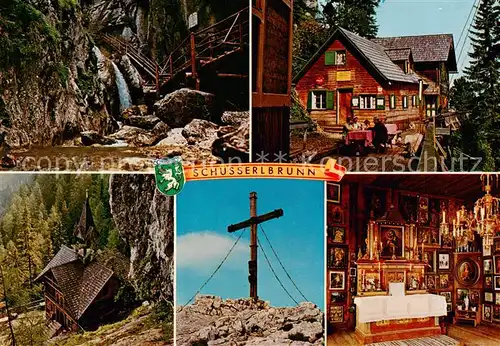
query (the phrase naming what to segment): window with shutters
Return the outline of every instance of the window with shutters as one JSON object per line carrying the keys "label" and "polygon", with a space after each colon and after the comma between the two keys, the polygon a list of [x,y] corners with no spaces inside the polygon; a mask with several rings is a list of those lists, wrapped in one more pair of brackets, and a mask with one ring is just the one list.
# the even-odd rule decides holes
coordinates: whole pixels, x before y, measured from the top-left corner
{"label": "window with shutters", "polygon": [[416,107],[417,106],[417,102],[416,100],[417,98],[414,94],[412,97],[412,107]]}
{"label": "window with shutters", "polygon": [[391,95],[390,98],[390,107],[391,109],[395,109],[396,107],[396,97],[395,95]]}
{"label": "window with shutters", "polygon": [[326,110],[327,108],[326,100],[327,98],[327,92],[325,91],[313,91],[312,94],[312,109],[319,110]]}
{"label": "window with shutters", "polygon": [[329,51],[325,53],[325,65],[332,66],[345,66],[346,64],[346,51]]}
{"label": "window with shutters", "polygon": [[408,96],[403,96],[402,102],[403,104],[403,108],[406,109],[408,108]]}
{"label": "window with shutters", "polygon": [[376,100],[376,96],[372,95],[361,95],[360,98],[360,109],[376,109],[376,104],[377,106]]}

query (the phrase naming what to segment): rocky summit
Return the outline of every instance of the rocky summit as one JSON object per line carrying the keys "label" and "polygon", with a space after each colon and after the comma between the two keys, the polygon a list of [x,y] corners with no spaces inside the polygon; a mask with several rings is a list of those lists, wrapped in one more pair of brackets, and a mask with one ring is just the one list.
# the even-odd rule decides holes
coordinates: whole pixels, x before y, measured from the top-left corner
{"label": "rocky summit", "polygon": [[218,345],[285,345],[289,346],[324,345],[324,316],[322,311],[312,303],[305,302],[296,307],[271,307],[267,302],[261,301],[254,302],[249,299],[230,299],[224,300],[220,297],[204,295],[196,298],[194,304],[177,308],[176,323],[176,344],[180,346],[205,345],[213,346]]}

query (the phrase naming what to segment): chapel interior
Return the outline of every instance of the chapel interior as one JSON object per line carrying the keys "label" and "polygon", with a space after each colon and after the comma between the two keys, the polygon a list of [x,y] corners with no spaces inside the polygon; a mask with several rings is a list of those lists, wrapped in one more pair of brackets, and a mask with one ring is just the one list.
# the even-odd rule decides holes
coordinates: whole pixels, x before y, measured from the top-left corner
{"label": "chapel interior", "polygon": [[500,345],[500,198],[500,175],[462,174],[369,175],[346,175],[340,183],[328,183],[326,191],[327,215],[327,277],[326,284],[328,345],[375,345],[379,346],[416,345]]}

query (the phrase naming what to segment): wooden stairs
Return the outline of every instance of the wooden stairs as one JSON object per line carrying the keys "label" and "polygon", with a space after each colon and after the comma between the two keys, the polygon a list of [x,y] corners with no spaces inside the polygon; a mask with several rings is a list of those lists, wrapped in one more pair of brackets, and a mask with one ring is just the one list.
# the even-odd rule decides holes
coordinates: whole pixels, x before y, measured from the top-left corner
{"label": "wooden stairs", "polygon": [[[249,44],[249,7],[246,8],[203,30],[192,33],[187,37],[172,51],[164,62],[159,63],[146,56],[126,41],[118,37],[105,34],[100,35],[101,39],[113,49],[123,55],[127,55],[138,69],[143,71],[147,78],[145,86],[153,87],[157,91],[170,83],[175,83],[179,80],[190,78],[195,81],[196,89],[200,89],[199,74],[203,68],[217,63],[228,57],[244,50]],[[227,74],[228,77],[248,78],[248,76],[232,75]]]}

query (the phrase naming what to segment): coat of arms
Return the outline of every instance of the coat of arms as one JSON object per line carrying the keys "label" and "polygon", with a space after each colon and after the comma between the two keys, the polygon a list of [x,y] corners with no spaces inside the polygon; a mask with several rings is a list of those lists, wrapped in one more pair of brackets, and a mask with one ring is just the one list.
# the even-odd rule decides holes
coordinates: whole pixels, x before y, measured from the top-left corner
{"label": "coat of arms", "polygon": [[184,169],[183,171],[182,161],[180,157],[175,157],[170,159],[161,159],[155,161],[155,178],[157,187],[159,191],[168,196],[172,196],[176,195],[183,189],[185,182]]}

